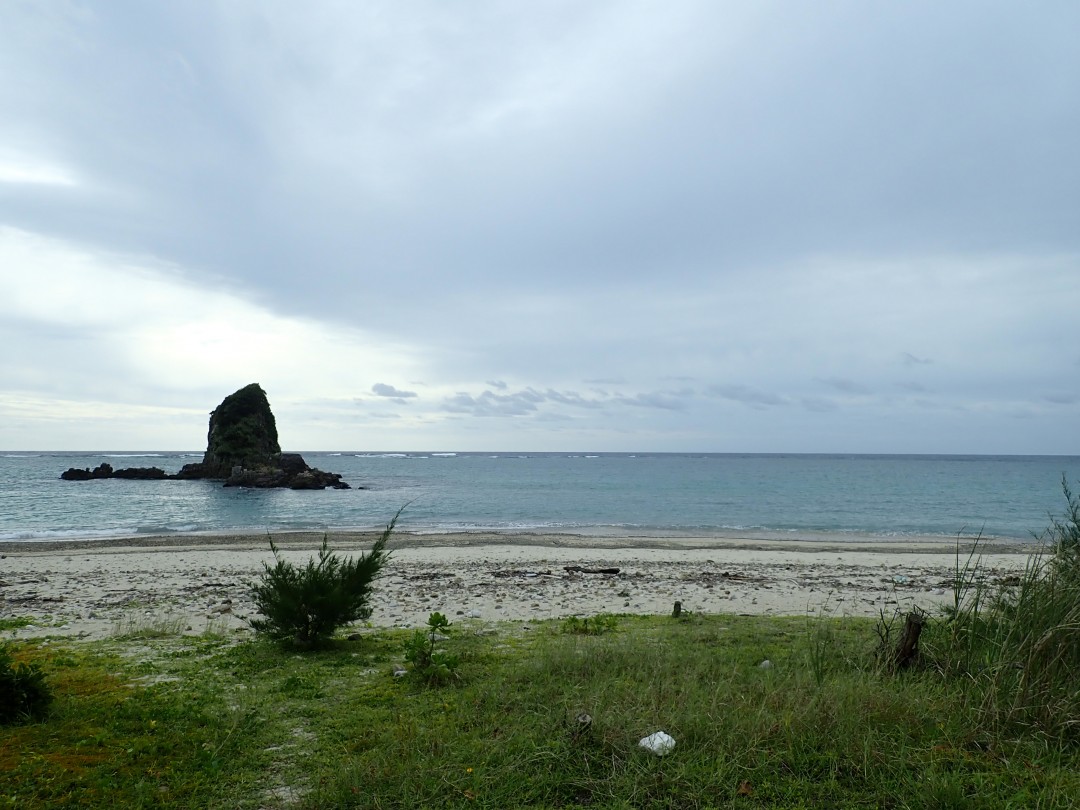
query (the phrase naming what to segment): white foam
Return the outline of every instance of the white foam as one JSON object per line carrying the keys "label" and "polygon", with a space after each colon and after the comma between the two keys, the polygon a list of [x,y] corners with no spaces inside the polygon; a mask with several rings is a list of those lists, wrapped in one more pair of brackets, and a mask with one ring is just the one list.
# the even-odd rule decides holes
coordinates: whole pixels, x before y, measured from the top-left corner
{"label": "white foam", "polygon": [[116,538],[133,536],[137,534],[137,530],[132,528],[116,528],[114,529],[99,529],[95,530],[85,529],[53,530],[30,530],[6,532],[0,532],[0,542],[13,541],[61,541],[68,540],[75,541],[90,538]]}

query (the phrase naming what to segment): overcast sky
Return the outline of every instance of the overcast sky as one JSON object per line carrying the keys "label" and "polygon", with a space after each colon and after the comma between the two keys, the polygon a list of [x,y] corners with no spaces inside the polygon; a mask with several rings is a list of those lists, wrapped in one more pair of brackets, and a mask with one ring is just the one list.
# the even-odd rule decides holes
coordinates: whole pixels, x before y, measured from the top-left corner
{"label": "overcast sky", "polygon": [[1080,3],[597,1],[474,2],[121,1],[7,0],[0,13],[0,449],[203,449],[208,413],[226,394],[253,381],[267,390],[286,449],[744,451],[748,452],[1080,453]]}

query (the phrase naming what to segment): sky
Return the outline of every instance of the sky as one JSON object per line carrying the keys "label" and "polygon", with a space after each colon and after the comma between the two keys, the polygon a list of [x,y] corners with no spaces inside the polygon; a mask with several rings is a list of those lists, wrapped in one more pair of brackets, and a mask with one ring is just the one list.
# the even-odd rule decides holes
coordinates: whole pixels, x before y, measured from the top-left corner
{"label": "sky", "polygon": [[1080,3],[838,2],[567,0],[512,2],[202,0],[174,3],[6,0],[0,14],[0,450],[204,449],[208,414],[228,393],[254,381],[265,388],[288,450],[446,450],[1079,454],[1080,436]]}

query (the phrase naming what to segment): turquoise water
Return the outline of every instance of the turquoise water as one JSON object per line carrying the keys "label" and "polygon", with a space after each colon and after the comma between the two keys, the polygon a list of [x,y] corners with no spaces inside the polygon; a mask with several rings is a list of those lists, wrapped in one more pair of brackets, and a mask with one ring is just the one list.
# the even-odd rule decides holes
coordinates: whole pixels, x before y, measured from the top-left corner
{"label": "turquoise water", "polygon": [[278,532],[293,529],[367,529],[381,526],[404,504],[409,503],[401,527],[412,531],[529,530],[633,534],[693,533],[706,535],[849,539],[924,536],[955,537],[959,532],[1030,541],[1063,506],[1060,484],[1063,473],[1071,483],[1080,478],[1080,457],[959,456],[489,453],[304,453],[310,465],[340,474],[357,489],[340,491],[238,490],[207,482],[59,481],[59,474],[69,467],[93,467],[106,460],[114,466],[158,466],[172,473],[202,453],[0,453],[0,541],[233,530]]}

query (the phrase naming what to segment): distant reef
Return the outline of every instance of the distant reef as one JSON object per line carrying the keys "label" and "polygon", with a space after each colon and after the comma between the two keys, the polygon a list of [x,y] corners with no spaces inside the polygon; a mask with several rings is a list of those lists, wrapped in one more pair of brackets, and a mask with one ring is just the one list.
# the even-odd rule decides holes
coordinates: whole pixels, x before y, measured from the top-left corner
{"label": "distant reef", "polygon": [[70,468],[61,475],[61,479],[79,481],[109,478],[136,480],[222,480],[225,487],[313,489],[349,489],[349,485],[341,480],[341,476],[309,467],[300,454],[281,452],[275,420],[265,393],[259,384],[253,383],[226,397],[210,415],[207,448],[201,462],[184,465],[178,473],[171,475],[156,467],[115,469],[105,462],[93,470]]}

